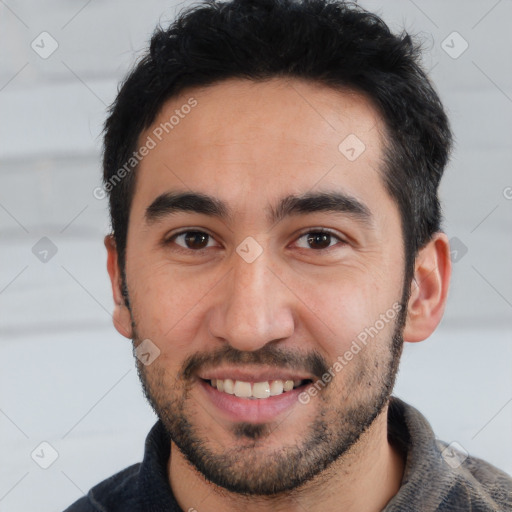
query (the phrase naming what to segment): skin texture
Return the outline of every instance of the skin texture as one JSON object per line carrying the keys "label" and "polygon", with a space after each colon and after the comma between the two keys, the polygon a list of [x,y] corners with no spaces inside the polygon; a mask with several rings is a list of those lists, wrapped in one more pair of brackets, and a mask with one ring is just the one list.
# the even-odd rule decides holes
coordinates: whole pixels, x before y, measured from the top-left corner
{"label": "skin texture", "polygon": [[[189,90],[167,102],[152,126],[139,138],[142,142],[192,96],[198,105],[141,160],[130,216],[126,257],[126,282],[131,308],[126,307],[121,292],[122,282],[114,239],[107,235],[108,265],[115,300],[114,323],[119,332],[137,344],[148,338],[160,349],[160,356],[149,366],[137,364],[147,398],[174,438],[168,470],[170,484],[182,510],[263,510],[381,510],[399,489],[404,462],[387,439],[387,406],[403,341],[421,341],[431,334],[442,318],[451,271],[447,236],[438,232],[416,257],[414,282],[404,283],[404,253],[399,210],[384,188],[381,171],[385,129],[378,113],[364,96],[298,80],[275,79],[263,83],[232,79],[210,87]],[[288,368],[305,371],[317,378],[350,348],[356,337],[409,295],[401,313],[388,322],[305,406],[298,402],[271,421],[255,423],[234,422],[213,405],[199,382],[199,374],[209,368]],[[365,224],[349,213],[321,212],[293,215],[274,223],[266,215],[285,196],[334,191],[354,197],[371,211],[371,221]],[[149,223],[144,216],[147,208],[162,192],[192,192],[211,195],[225,203],[233,214],[225,220],[193,212],[175,212]],[[349,161],[337,146],[353,133],[366,145],[357,160]],[[235,250],[249,236],[262,248],[262,253],[249,264]],[[184,236],[172,238],[185,230],[208,233],[203,250],[188,247]],[[316,233],[320,227],[332,233],[326,247],[308,243],[307,233]]]}

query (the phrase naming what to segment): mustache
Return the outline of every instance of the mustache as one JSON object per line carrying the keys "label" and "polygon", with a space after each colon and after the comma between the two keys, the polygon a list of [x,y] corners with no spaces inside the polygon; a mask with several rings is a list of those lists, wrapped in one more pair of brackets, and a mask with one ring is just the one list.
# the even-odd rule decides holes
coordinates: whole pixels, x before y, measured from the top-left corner
{"label": "mustache", "polygon": [[180,373],[182,378],[187,381],[193,380],[194,375],[198,373],[200,369],[210,369],[215,368],[225,363],[244,365],[264,365],[284,369],[297,370],[301,372],[306,372],[313,375],[319,379],[328,371],[329,367],[327,363],[320,353],[316,351],[312,351],[304,353],[277,348],[270,345],[267,345],[255,351],[240,351],[229,346],[226,346],[208,353],[203,352],[190,355],[184,362]]}

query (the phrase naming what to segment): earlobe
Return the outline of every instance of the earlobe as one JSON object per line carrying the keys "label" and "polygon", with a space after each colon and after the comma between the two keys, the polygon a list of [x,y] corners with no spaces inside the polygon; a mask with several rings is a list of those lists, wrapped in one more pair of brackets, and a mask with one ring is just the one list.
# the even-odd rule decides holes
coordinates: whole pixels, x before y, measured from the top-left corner
{"label": "earlobe", "polygon": [[105,246],[107,250],[107,269],[110,277],[114,302],[114,310],[112,316],[114,325],[117,331],[123,336],[130,339],[133,339],[132,321],[130,312],[125,303],[122,291],[122,281],[121,274],[118,262],[118,254],[115,241],[112,235],[107,235],[104,240]]}
{"label": "earlobe", "polygon": [[438,232],[432,238],[419,252],[416,258],[414,276],[411,285],[411,292],[408,304],[407,318],[404,330],[404,341],[413,342],[421,341],[429,337],[440,323],[444,312],[451,274],[451,264],[448,238],[444,233]]}

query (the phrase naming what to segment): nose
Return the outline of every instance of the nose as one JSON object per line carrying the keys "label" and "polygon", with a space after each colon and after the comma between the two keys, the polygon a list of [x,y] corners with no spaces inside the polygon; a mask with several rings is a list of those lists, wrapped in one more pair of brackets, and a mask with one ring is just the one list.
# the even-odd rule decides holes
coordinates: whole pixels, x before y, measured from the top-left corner
{"label": "nose", "polygon": [[209,318],[209,328],[210,334],[229,343],[232,347],[242,351],[254,351],[273,341],[284,339],[290,337],[294,331],[293,296],[286,287],[275,274],[276,270],[270,270],[265,252],[252,263],[248,263],[234,253],[232,269],[223,285],[221,293],[217,295],[215,304]]}

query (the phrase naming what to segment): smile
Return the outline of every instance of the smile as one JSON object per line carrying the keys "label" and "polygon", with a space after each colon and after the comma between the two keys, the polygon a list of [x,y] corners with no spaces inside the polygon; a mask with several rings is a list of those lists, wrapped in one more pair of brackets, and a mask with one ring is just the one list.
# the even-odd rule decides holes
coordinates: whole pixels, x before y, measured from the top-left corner
{"label": "smile", "polygon": [[290,391],[312,381],[308,379],[302,380],[275,380],[252,383],[240,380],[233,380],[234,379],[211,379],[209,382],[212,387],[223,393],[236,396],[241,398],[258,399],[266,399],[273,396],[277,396]]}
{"label": "smile", "polygon": [[291,409],[298,406],[303,412],[308,408],[302,407],[298,398],[305,388],[312,383],[312,379],[277,379],[275,374],[272,379],[268,374],[268,380],[264,380],[260,377],[249,380],[247,375],[245,379],[219,378],[210,377],[198,379],[199,387],[202,391],[203,399],[208,408],[213,407],[214,415],[219,415],[229,421],[240,422],[262,423],[276,420],[286,412],[291,413]]}

